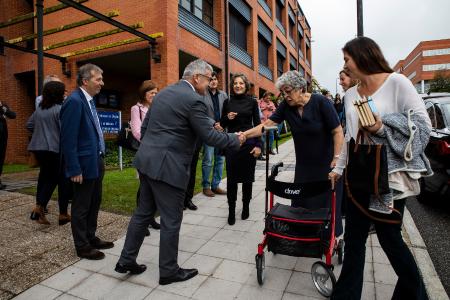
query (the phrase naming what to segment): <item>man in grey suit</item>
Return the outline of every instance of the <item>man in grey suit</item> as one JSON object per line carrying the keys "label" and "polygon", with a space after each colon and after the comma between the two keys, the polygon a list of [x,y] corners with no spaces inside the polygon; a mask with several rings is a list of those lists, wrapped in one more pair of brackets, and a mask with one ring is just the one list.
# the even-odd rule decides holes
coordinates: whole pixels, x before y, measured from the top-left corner
{"label": "man in grey suit", "polygon": [[214,121],[208,117],[206,105],[202,97],[206,91],[211,77],[212,67],[203,60],[197,60],[190,63],[184,71],[183,78],[179,82],[164,89],[154,98],[152,106],[146,115],[141,128],[141,144],[133,162],[139,173],[141,188],[139,203],[130,221],[126,237],[125,244],[115,270],[121,273],[139,274],[146,270],[146,266],[137,264],[136,259],[151,218],[151,201],[154,200],[160,212],[161,219],[159,264],[160,278],[159,283],[163,285],[190,279],[198,274],[197,269],[181,269],[177,263],[179,236],[179,232],[182,220],[185,193],[189,178],[190,166],[197,139],[202,139],[205,143],[218,147],[238,150],[245,139],[242,135],[228,134],[214,129]]}
{"label": "man in grey suit", "polygon": [[[226,191],[220,188],[219,185],[222,178],[224,160],[224,156],[220,155],[220,149],[205,144],[203,149],[202,170],[202,180],[203,194],[209,197],[213,197],[217,194],[225,195]],[[224,101],[228,98],[226,93],[218,89],[218,81],[216,72],[212,72],[212,81],[209,84],[209,88],[205,95],[205,99],[208,109],[208,115],[215,120],[215,128],[220,131],[224,131],[220,124],[220,120]],[[212,180],[210,181],[211,168],[213,169]],[[212,164],[214,159],[214,165]]]}

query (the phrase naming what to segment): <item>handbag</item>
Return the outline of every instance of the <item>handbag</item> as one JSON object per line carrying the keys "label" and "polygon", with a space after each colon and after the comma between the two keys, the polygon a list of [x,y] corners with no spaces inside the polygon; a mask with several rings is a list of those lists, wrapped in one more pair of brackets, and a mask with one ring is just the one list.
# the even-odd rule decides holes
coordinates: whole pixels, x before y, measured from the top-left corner
{"label": "handbag", "polygon": [[[130,121],[122,123],[122,126],[117,139],[117,144],[122,147],[133,151],[137,151],[139,147],[140,143],[133,135],[132,133]],[[141,122],[142,124],[142,117],[141,110],[139,107],[139,114]]]}
{"label": "handbag", "polygon": [[[348,150],[348,161],[345,176],[345,183],[348,196],[351,200],[360,210],[364,214],[368,217],[376,221],[393,224],[400,224],[401,220],[381,218],[378,213],[369,212],[367,207],[356,200],[353,194],[367,194],[371,195],[380,202],[380,205],[385,205],[382,201],[380,195],[388,194],[391,192],[389,187],[388,176],[387,151],[385,145],[379,144],[374,144],[367,138],[367,144],[362,144],[366,136],[363,131],[359,130],[357,136],[356,141],[352,138],[349,143]],[[401,213],[395,209],[390,207],[388,208],[401,216]]]}

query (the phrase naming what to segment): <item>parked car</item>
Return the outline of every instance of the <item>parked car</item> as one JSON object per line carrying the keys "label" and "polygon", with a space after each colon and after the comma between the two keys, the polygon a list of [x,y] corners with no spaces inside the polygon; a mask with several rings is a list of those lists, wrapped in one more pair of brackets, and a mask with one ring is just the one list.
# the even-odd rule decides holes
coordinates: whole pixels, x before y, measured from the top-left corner
{"label": "parked car", "polygon": [[429,143],[426,148],[425,152],[430,161],[434,174],[430,177],[421,178],[421,194],[416,198],[421,202],[428,202],[440,199],[450,202],[450,93],[435,93],[437,94],[422,95],[426,108],[431,120],[432,126],[432,130]]}

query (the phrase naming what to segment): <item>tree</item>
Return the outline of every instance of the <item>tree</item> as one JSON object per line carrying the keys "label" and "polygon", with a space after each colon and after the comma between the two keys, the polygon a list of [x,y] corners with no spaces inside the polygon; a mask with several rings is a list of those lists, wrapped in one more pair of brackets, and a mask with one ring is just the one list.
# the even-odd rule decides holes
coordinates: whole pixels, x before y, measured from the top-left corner
{"label": "tree", "polygon": [[430,81],[430,92],[450,92],[450,71],[446,70],[438,70],[440,71],[436,71],[433,80]]}

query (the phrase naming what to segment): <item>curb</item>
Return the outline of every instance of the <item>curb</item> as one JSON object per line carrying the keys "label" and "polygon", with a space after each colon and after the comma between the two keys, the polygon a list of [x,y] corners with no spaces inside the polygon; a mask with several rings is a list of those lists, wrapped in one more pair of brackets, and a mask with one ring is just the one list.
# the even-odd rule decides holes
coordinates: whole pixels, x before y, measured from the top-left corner
{"label": "curb", "polygon": [[411,249],[416,260],[416,262],[422,275],[425,284],[429,299],[438,300],[449,300],[449,296],[447,294],[435,269],[434,265],[428,252],[425,244],[417,228],[409,211],[405,207],[403,219],[403,224],[406,231],[409,237],[411,244]]}

